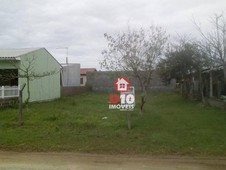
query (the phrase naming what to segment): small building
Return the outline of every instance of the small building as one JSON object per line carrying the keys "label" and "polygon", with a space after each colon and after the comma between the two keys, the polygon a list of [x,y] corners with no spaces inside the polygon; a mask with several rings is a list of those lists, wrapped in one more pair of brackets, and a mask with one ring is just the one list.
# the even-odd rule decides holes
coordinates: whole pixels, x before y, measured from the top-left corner
{"label": "small building", "polygon": [[81,68],[80,71],[80,86],[85,86],[87,81],[87,73],[90,72],[94,72],[98,71],[94,68]]}
{"label": "small building", "polygon": [[[44,48],[25,48],[17,49],[0,49],[0,86],[9,86],[7,87],[13,86],[17,86],[29,83],[30,94],[30,102],[38,101],[42,101],[55,99],[60,97],[60,74],[61,66],[55,58]],[[27,90],[25,86],[23,93],[23,101],[27,100],[28,94]],[[29,76],[29,82],[27,80],[27,73]]]}
{"label": "small building", "polygon": [[69,64],[60,64],[62,65],[62,69],[61,73],[62,77],[62,87],[69,87],[80,86],[80,64],[76,63],[71,63]]}

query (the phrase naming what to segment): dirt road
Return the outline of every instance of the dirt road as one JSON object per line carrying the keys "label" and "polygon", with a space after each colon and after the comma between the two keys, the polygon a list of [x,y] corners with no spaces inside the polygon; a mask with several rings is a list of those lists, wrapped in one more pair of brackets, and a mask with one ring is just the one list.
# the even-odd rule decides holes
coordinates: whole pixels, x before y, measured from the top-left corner
{"label": "dirt road", "polygon": [[28,153],[6,152],[0,152],[0,170],[226,170],[226,159],[220,159],[216,160],[212,159],[198,159],[175,157],[168,157],[163,158],[153,157],[131,156],[119,155],[104,155],[90,154],[68,153]]}

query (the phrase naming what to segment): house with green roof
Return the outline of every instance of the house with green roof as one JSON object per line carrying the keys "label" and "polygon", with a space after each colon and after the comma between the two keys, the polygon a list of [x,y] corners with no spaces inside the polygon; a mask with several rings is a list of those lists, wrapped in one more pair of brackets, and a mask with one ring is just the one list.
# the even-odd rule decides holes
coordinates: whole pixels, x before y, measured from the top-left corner
{"label": "house with green roof", "polygon": [[[29,101],[31,102],[38,101],[42,101],[55,99],[60,97],[61,80],[60,76],[61,66],[55,58],[44,48],[22,48],[20,49],[0,49],[0,87],[16,87],[25,84],[27,87],[29,82],[30,97]],[[23,91],[23,102],[27,99],[29,91],[25,88]],[[1,92],[0,97],[1,99]],[[3,89],[2,92],[3,95]]]}

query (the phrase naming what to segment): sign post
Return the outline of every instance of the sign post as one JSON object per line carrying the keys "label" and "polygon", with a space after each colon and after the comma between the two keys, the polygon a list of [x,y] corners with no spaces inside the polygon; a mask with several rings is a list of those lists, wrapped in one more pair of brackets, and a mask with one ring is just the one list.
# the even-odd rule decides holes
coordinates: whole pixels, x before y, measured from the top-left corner
{"label": "sign post", "polygon": [[126,115],[128,129],[131,129],[131,110],[132,112],[135,106],[135,88],[132,86],[130,86],[130,82],[128,78],[124,77],[120,77],[114,80],[114,87],[117,92],[120,92],[120,96],[119,94],[110,94],[109,110],[110,109],[117,109],[121,111],[125,111]]}

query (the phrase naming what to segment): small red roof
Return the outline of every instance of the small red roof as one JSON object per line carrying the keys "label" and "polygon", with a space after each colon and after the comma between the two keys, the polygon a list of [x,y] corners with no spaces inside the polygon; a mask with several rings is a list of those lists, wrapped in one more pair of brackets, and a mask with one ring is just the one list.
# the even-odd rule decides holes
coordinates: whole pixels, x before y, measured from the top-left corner
{"label": "small red roof", "polygon": [[81,68],[80,70],[80,74],[87,74],[87,72],[93,72],[98,71],[94,68]]}

